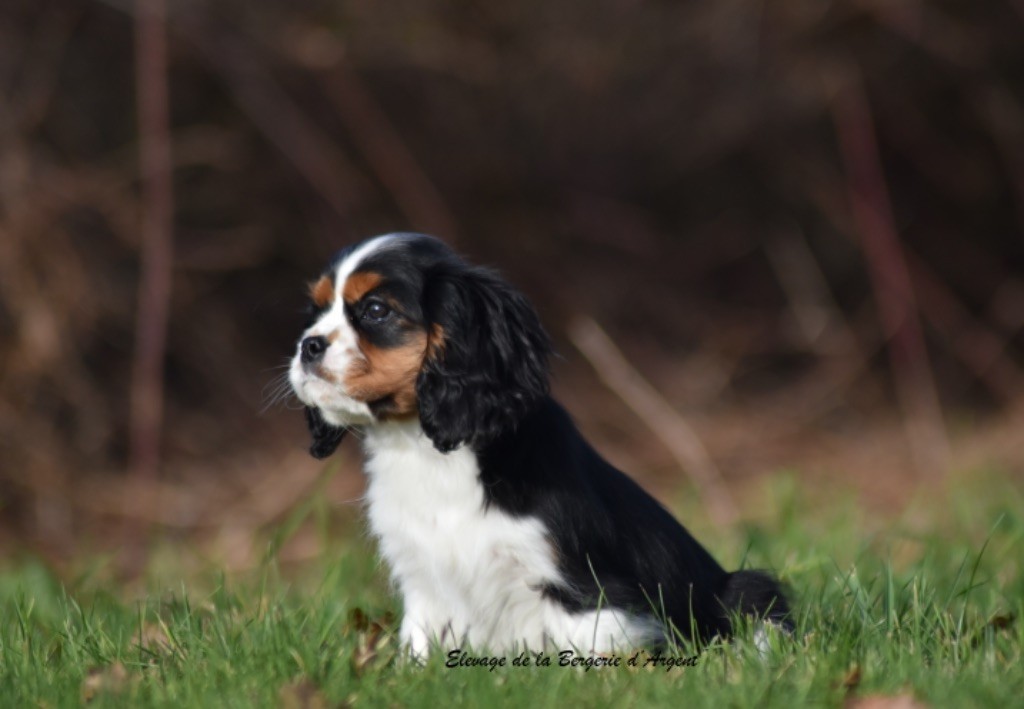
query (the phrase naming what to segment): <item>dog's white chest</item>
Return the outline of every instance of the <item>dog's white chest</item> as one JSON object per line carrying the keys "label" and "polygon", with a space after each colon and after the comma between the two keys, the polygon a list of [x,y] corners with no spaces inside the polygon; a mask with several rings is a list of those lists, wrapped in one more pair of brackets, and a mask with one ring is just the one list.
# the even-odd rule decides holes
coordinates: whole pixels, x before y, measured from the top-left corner
{"label": "dog's white chest", "polygon": [[512,517],[496,509],[487,509],[474,454],[466,449],[443,455],[434,450],[429,441],[413,429],[374,433],[367,439],[369,486],[367,494],[370,525],[405,603],[406,620],[402,635],[414,635],[419,628],[428,642],[435,640],[454,646],[466,641],[476,644],[503,645],[531,640],[536,644],[543,643],[545,608],[549,603],[542,597],[541,588],[559,579],[554,553],[538,520]]}

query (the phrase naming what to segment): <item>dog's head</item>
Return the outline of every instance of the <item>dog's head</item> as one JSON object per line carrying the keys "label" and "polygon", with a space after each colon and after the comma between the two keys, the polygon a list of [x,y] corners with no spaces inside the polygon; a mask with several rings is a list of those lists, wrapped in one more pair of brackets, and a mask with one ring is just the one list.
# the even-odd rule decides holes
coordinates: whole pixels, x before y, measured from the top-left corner
{"label": "dog's head", "polygon": [[439,451],[448,452],[463,444],[481,445],[513,426],[547,393],[550,342],[529,302],[492,272],[466,264],[439,240],[419,234],[391,234],[371,239],[342,251],[310,289],[312,321],[301,337],[288,374],[297,397],[307,406],[307,419],[313,439],[311,454],[323,458],[334,452],[348,427],[370,426],[389,420],[418,417],[424,431]]}

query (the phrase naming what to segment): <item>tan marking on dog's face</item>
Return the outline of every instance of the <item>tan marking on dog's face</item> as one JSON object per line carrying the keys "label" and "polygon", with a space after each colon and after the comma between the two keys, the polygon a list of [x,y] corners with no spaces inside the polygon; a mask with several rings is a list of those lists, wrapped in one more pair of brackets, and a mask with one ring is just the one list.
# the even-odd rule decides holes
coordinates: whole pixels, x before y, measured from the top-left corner
{"label": "tan marking on dog's face", "polygon": [[362,342],[360,347],[365,358],[353,363],[345,378],[345,389],[352,398],[369,403],[389,398],[393,401],[387,413],[392,417],[413,414],[418,410],[415,386],[428,346],[428,338],[425,332],[410,333],[406,343],[398,347],[384,349]]}
{"label": "tan marking on dog's face", "polygon": [[382,282],[382,278],[380,274],[368,271],[354,273],[347,278],[343,290],[343,297],[346,303],[352,304],[357,302]]}
{"label": "tan marking on dog's face", "polygon": [[317,281],[309,286],[309,294],[315,305],[320,308],[327,308],[334,300],[335,296],[334,283],[332,278],[328,275],[324,275]]}

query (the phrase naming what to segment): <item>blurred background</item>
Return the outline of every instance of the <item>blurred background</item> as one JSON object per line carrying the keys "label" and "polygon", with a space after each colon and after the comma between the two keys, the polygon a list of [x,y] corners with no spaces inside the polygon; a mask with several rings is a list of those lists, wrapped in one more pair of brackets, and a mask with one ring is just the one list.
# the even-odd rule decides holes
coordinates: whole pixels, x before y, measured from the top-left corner
{"label": "blurred background", "polygon": [[[255,532],[283,521],[315,491],[348,510],[362,489],[356,447],[346,442],[337,475],[307,456],[302,412],[280,390],[282,372],[303,324],[305,289],[334,251],[354,241],[391,230],[422,230],[442,237],[471,259],[497,267],[533,300],[556,342],[555,390],[600,450],[666,500],[703,499],[718,525],[756,516],[766,480],[781,471],[820,499],[851,492],[868,513],[894,514],[947,479],[992,470],[1024,482],[1024,1],[712,0],[334,1],[170,0],[162,16],[158,0],[4,0],[0,15],[0,547],[67,559],[83,547],[116,549],[154,537],[196,544],[231,569],[253,563]],[[316,553],[296,543],[291,556]]]}

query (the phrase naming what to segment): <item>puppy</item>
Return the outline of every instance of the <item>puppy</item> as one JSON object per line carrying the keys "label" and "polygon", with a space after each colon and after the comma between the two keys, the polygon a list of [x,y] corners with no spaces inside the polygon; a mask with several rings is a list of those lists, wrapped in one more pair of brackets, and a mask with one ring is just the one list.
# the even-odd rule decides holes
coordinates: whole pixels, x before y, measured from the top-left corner
{"label": "puppy", "polygon": [[290,383],[306,410],[315,458],[330,456],[348,430],[359,430],[366,455],[368,518],[405,607],[399,636],[413,653],[424,656],[435,642],[445,648],[470,646],[495,651],[565,649],[594,653],[664,643],[677,636],[702,639],[729,634],[732,614],[749,614],[787,627],[787,602],[774,579],[753,570],[728,573],[661,505],[605,460],[580,435],[568,414],[548,394],[549,340],[528,300],[490,271],[466,264],[439,240],[425,235],[400,233],[377,237],[343,250],[310,289],[312,317],[300,340],[289,370]]}

